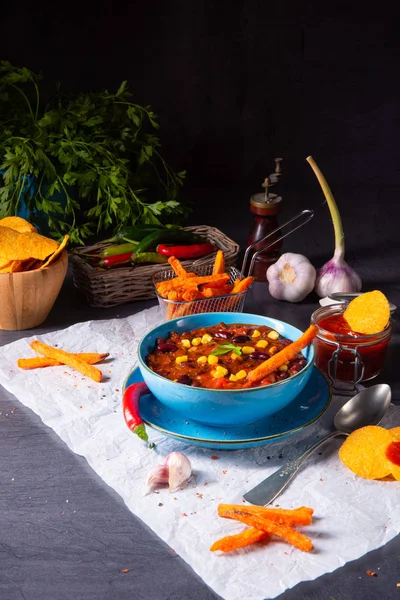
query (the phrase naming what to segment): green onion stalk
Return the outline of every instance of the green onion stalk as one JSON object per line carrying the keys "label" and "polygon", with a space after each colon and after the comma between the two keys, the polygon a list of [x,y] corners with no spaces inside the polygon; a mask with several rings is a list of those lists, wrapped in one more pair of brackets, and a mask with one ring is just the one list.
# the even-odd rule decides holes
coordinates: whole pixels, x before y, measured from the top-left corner
{"label": "green onion stalk", "polygon": [[318,271],[315,286],[316,293],[321,297],[326,297],[333,293],[357,293],[361,291],[362,283],[360,276],[344,261],[345,252],[344,233],[339,210],[332,193],[326,180],[312,157],[308,156],[306,159],[313,170],[320,184],[326,199],[333,223],[335,242],[335,249],[333,258],[323,265]]}

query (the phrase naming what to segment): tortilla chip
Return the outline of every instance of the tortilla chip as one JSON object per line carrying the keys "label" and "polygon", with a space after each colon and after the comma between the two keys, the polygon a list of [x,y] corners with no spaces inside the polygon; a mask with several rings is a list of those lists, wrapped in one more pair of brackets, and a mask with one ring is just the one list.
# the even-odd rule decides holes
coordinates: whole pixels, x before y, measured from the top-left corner
{"label": "tortilla chip", "polygon": [[56,249],[52,255],[51,254],[39,269],[43,269],[52,263],[56,261],[63,251],[67,244],[69,239],[69,235],[66,235],[63,240],[60,244],[58,248]]}
{"label": "tortilla chip", "polygon": [[355,298],[350,302],[343,315],[353,331],[363,334],[373,334],[381,332],[388,324],[390,317],[390,306],[388,301],[384,294],[377,290],[362,294]]}
{"label": "tortilla chip", "polygon": [[27,271],[33,270],[41,266],[42,262],[43,261],[37,261],[37,260],[33,258],[34,259],[29,259],[22,261],[21,270],[22,271],[26,272]]}
{"label": "tortilla chip", "polygon": [[0,226],[7,227],[13,230],[21,233],[26,232],[37,232],[37,229],[30,223],[24,219],[20,217],[16,216],[9,216],[11,217],[6,217],[0,220]]}
{"label": "tortilla chip", "polygon": [[386,477],[392,473],[392,466],[385,455],[386,449],[393,440],[393,436],[388,430],[378,426],[366,426],[352,432],[346,439],[339,450],[339,456],[342,462],[352,471],[359,476],[368,479],[380,479]]}
{"label": "tortilla chip", "polygon": [[0,273],[8,273],[10,272],[10,268],[13,262],[14,261],[2,261],[2,260],[0,261],[2,265],[0,269]]}
{"label": "tortilla chip", "polygon": [[24,261],[18,260],[13,260],[9,268],[9,272],[12,273],[19,272],[23,271],[23,265]]}
{"label": "tortilla chip", "polygon": [[55,240],[46,237],[34,232],[21,233],[0,225],[0,259],[9,260],[25,260],[33,258],[41,260],[44,260],[56,251],[59,245]]}

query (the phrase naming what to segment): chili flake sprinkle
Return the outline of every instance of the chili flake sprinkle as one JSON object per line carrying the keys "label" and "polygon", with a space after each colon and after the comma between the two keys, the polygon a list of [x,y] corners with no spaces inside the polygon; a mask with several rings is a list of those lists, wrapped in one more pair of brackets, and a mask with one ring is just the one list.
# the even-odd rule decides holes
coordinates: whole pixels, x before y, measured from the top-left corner
{"label": "chili flake sprinkle", "polygon": [[372,576],[373,577],[377,576],[376,572],[369,570],[367,570],[366,573],[368,576]]}

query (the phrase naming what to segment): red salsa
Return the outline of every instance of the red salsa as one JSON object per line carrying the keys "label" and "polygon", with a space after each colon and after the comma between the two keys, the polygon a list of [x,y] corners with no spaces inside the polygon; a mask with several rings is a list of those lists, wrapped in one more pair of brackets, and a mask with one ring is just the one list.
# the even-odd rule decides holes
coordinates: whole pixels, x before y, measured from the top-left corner
{"label": "red salsa", "polygon": [[337,370],[336,375],[336,381],[351,382],[355,381],[357,374],[354,363],[356,357],[355,352],[356,350],[364,366],[362,381],[371,379],[377,375],[383,367],[386,351],[390,338],[390,331],[372,335],[362,334],[352,331],[342,312],[343,308],[335,309],[340,311],[326,316],[322,314],[320,320],[316,317],[314,321],[319,328],[319,332],[314,340],[315,360],[316,366],[325,373],[333,376],[334,372],[332,362],[329,373],[328,364],[336,349],[340,346],[340,350],[336,359]]}
{"label": "red salsa", "polygon": [[400,442],[398,441],[393,441],[395,442],[391,442],[386,450],[386,458],[392,463],[400,467]]}
{"label": "red salsa", "polygon": [[[221,323],[217,325],[197,329],[182,333],[173,332],[166,338],[159,338],[156,343],[156,348],[146,358],[147,365],[156,373],[171,380],[196,387],[220,389],[240,389],[248,386],[247,373],[292,342],[283,337],[276,331],[264,325],[253,325],[238,323],[229,325]],[[253,386],[262,386],[284,380],[302,370],[308,361],[300,354]]]}

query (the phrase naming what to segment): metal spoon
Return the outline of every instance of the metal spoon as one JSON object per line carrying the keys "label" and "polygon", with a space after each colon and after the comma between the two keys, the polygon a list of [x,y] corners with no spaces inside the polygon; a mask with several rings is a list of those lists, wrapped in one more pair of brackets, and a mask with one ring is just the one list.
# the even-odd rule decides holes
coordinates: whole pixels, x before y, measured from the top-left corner
{"label": "metal spoon", "polygon": [[301,455],[289,461],[280,469],[267,478],[243,496],[246,501],[252,504],[263,506],[272,502],[283,490],[289,483],[304,462],[313,452],[327,441],[339,435],[346,435],[359,428],[369,425],[377,425],[386,413],[390,405],[391,397],[391,387],[386,384],[379,384],[362,390],[343,405],[334,418],[334,425],[336,430],[319,440]]}

